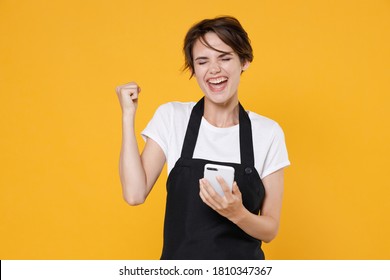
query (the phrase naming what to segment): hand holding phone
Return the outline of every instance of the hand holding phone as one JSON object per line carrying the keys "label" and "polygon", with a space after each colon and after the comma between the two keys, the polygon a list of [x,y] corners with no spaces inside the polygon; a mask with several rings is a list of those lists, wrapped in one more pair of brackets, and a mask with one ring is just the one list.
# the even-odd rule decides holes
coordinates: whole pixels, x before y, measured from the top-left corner
{"label": "hand holding phone", "polygon": [[204,168],[204,177],[211,185],[214,189],[220,196],[224,196],[224,193],[219,183],[216,178],[218,176],[222,177],[230,188],[230,192],[232,189],[234,178],[234,168],[230,166],[221,165],[213,164],[206,164]]}

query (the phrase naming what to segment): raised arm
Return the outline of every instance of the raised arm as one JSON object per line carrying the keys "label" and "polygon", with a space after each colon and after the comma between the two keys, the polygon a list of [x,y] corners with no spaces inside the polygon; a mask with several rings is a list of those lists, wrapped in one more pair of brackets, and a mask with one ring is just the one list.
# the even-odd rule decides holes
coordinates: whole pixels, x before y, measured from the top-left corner
{"label": "raised arm", "polygon": [[135,116],[138,104],[138,96],[140,89],[136,83],[132,82],[127,84],[116,87],[117,94],[122,110],[122,142],[119,163],[119,171],[122,188],[122,193],[125,200],[128,204],[133,205],[142,204],[145,200],[159,176],[165,162],[165,156],[161,148],[156,142],[148,138],[141,156],[136,138],[134,125],[135,121]]}

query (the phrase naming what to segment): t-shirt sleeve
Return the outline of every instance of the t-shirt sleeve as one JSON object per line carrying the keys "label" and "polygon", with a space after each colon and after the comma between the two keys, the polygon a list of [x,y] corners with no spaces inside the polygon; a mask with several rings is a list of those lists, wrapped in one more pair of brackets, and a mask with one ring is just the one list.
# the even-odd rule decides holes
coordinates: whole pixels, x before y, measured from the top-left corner
{"label": "t-shirt sleeve", "polygon": [[285,142],[284,134],[282,129],[276,122],[273,127],[273,132],[271,136],[269,149],[265,159],[263,171],[261,175],[261,179],[278,170],[285,167],[289,166],[290,162],[288,158],[288,154]]}
{"label": "t-shirt sleeve", "polygon": [[160,146],[164,153],[167,158],[168,145],[169,141],[169,132],[171,131],[170,126],[171,123],[170,118],[171,109],[168,103],[159,106],[155,113],[153,117],[149,122],[146,127],[141,133],[142,136],[145,141],[150,138],[156,142]]}

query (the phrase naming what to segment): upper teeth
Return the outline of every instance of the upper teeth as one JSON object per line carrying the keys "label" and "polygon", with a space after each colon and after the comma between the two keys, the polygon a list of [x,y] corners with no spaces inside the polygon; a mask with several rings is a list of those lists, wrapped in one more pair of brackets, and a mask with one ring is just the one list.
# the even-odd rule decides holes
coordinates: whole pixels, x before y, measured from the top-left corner
{"label": "upper teeth", "polygon": [[221,77],[219,78],[215,78],[209,79],[209,82],[212,83],[217,84],[225,81],[228,79],[225,77]]}

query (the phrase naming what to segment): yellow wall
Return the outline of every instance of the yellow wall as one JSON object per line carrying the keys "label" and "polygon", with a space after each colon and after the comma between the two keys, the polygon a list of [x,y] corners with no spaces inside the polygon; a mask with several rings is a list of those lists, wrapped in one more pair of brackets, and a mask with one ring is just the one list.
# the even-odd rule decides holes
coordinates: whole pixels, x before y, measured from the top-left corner
{"label": "yellow wall", "polygon": [[188,81],[188,74],[179,72],[183,61],[181,47],[185,32],[195,21],[224,14],[235,15],[247,30],[252,40],[255,56],[254,62],[243,76],[239,97],[246,108],[274,119],[283,127],[292,164],[286,171],[286,183],[281,228],[277,239],[263,247],[269,259],[390,259],[390,185],[388,181],[390,130],[390,2],[365,0],[313,1],[303,0],[199,1],[61,0],[57,1],[31,0],[20,1],[0,0],[0,154],[1,158],[0,195],[0,259],[156,259],[160,256],[165,196],[165,170],[146,203],[138,207],[128,207],[122,199],[117,165],[121,138],[121,120],[120,109],[114,89],[116,85],[134,80],[143,87],[136,126],[139,133],[159,104],[174,100],[198,100],[202,95],[194,80]]}

